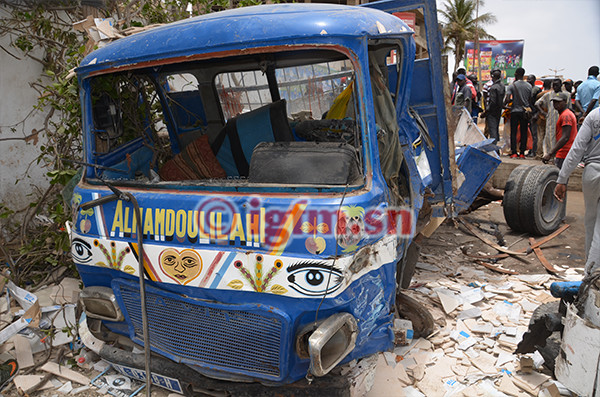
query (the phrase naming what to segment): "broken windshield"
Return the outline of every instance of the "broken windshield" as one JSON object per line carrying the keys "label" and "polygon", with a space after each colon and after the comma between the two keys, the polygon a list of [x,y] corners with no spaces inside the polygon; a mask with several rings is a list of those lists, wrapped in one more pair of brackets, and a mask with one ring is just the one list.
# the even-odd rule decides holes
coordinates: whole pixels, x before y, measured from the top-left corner
{"label": "broken windshield", "polygon": [[89,94],[92,110],[92,149],[88,161],[101,166],[88,173],[88,177],[114,181],[123,184],[149,184],[159,187],[175,183],[196,186],[227,185],[356,186],[363,185],[362,136],[360,128],[354,69],[351,61],[339,52],[319,49],[242,56],[183,63],[96,76],[91,79]]}

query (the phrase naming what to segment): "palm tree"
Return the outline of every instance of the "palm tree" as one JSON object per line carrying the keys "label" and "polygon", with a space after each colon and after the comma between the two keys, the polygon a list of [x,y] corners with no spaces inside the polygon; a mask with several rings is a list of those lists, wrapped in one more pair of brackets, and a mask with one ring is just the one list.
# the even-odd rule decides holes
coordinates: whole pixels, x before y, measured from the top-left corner
{"label": "palm tree", "polygon": [[476,16],[477,2],[481,7],[484,3],[484,0],[447,0],[444,4],[445,9],[439,11],[441,17],[442,27],[442,31],[444,38],[444,53],[453,50],[455,55],[455,67],[457,67],[464,58],[465,44],[466,41],[475,39],[477,32],[480,39],[494,39],[496,38],[486,32],[482,26],[496,22],[496,17],[490,13],[486,13]]}

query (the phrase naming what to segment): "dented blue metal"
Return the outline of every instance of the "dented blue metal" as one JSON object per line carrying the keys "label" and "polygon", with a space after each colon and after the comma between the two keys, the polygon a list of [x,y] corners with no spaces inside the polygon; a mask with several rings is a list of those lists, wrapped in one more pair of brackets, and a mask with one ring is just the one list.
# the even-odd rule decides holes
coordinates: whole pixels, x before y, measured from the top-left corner
{"label": "dented blue metal", "polygon": [[[85,287],[110,287],[124,315],[123,321],[103,321],[109,329],[142,344],[138,281],[139,251],[137,233],[143,234],[151,349],[178,363],[188,365],[206,376],[279,385],[301,379],[310,371],[311,359],[302,349],[303,335],[336,313],[351,313],[358,325],[355,346],[341,363],[393,348],[393,318],[397,273],[403,270],[403,257],[417,230],[417,217],[426,200],[441,214],[454,212],[448,136],[442,91],[441,47],[434,0],[418,1],[383,1],[366,5],[388,11],[421,7],[425,12],[430,59],[415,61],[413,33],[403,21],[388,13],[369,8],[318,4],[287,4],[241,8],[188,19],[119,40],[88,55],[77,70],[81,89],[85,160],[89,165],[74,192],[75,206],[112,194],[112,187],[134,194],[141,208],[142,221],[136,222],[132,204],[119,200],[76,212],[71,234],[73,256]],[[297,54],[342,54],[352,66],[357,96],[355,100],[360,141],[355,144],[360,160],[361,182],[334,186],[237,183],[232,181],[199,183],[139,182],[134,171],[149,172],[153,152],[147,152],[142,138],[103,153],[93,106],[93,83],[103,76],[140,74],[152,81],[165,111],[163,120],[175,155],[185,147],[175,113],[166,102],[169,94],[161,74],[184,65],[227,65],[228,58],[249,61],[248,55],[294,63],[277,55],[293,51]],[[371,83],[368,45],[375,43],[395,44],[403,57],[389,70],[399,70],[395,104],[403,162],[402,167],[406,194],[401,202],[392,204],[392,194],[382,172],[374,110],[374,94]],[[409,106],[414,107],[426,123],[434,146],[414,145],[421,133],[409,111]],[[430,168],[430,175],[419,174],[416,160],[424,152]],[[487,173],[478,174],[473,184],[481,187],[489,177],[492,164],[486,164]],[[474,199],[479,190],[473,188],[461,196],[461,207]],[[102,181],[111,173],[126,176]],[[210,117],[210,109],[204,108],[203,117]]]}

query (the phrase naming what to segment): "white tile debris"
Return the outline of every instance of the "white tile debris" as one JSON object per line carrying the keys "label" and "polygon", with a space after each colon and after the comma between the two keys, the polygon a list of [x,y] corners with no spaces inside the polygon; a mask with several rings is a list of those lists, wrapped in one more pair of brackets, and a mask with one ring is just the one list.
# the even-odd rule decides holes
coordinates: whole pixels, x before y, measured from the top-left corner
{"label": "white tile debris", "polygon": [[[405,292],[420,302],[432,313],[436,324],[435,333],[430,337],[417,339],[412,345],[394,349],[395,358],[388,353],[378,362],[374,384],[379,386],[366,395],[370,397],[385,395],[412,396],[551,396],[570,393],[554,380],[543,366],[543,359],[539,353],[524,355],[513,354],[528,326],[532,313],[540,304],[557,300],[549,294],[549,284],[560,279],[548,274],[499,275],[449,263],[444,267],[446,258],[427,254],[421,258],[436,265],[418,261],[414,283],[419,287]],[[397,380],[396,388],[388,389],[382,379],[385,373]],[[523,356],[531,365],[531,372],[525,373],[520,370],[520,360]],[[388,371],[382,370],[381,365],[388,367]]]}

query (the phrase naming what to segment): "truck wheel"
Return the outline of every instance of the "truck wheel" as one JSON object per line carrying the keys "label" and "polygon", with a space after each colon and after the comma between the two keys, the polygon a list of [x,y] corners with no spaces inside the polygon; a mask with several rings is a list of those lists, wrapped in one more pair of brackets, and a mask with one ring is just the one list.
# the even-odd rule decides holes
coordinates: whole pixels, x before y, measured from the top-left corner
{"label": "truck wheel", "polygon": [[[553,374],[554,372],[556,359],[560,351],[561,339],[561,331],[553,331],[544,342],[540,341],[535,347],[540,353],[544,359],[544,364]],[[532,314],[530,321],[530,326],[543,317],[552,316],[558,316],[559,314],[560,301],[553,301],[541,305],[536,308]]]}
{"label": "truck wheel", "polygon": [[517,231],[523,231],[523,224],[520,218],[521,194],[524,180],[534,166],[520,165],[512,171],[505,185],[504,195],[502,203],[505,220],[510,228]]}
{"label": "truck wheel", "polygon": [[540,305],[534,310],[530,319],[530,325],[545,316],[549,315],[558,314],[559,312],[560,301],[555,301],[549,302]]}
{"label": "truck wheel", "polygon": [[409,319],[412,322],[414,334],[413,338],[416,339],[420,337],[426,337],[433,333],[435,326],[435,322],[431,314],[424,305],[415,299],[398,291],[396,292],[396,307],[401,318]]}
{"label": "truck wheel", "polygon": [[551,166],[541,165],[533,167],[524,179],[523,186],[521,190],[521,201],[520,216],[524,230],[534,234],[543,235],[549,234],[559,227],[565,216],[566,202],[559,202],[554,196],[554,190],[559,171],[557,167]]}

